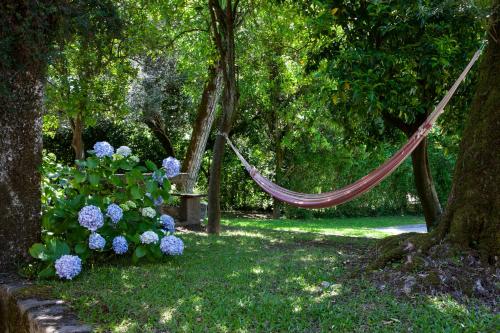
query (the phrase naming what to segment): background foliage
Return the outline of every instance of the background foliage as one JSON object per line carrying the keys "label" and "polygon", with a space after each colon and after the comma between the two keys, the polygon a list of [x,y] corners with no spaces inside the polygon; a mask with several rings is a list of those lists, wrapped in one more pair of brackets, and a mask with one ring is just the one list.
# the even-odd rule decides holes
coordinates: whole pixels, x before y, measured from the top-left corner
{"label": "background foliage", "polygon": [[[232,135],[235,142],[254,165],[281,185],[303,192],[323,192],[349,183],[363,176],[384,161],[404,143],[405,135],[383,121],[383,112],[391,114],[409,122],[432,108],[445,92],[481,41],[484,3],[472,1],[430,1],[416,2],[398,1],[283,1],[250,1],[242,4],[243,21],[236,37],[238,72],[239,105]],[[119,0],[112,7],[103,4],[95,15],[106,15],[107,19],[85,45],[86,34],[82,33],[63,49],[50,71],[44,129],[44,147],[68,165],[72,165],[71,132],[68,116],[78,113],[89,114],[83,134],[84,142],[108,141],[115,146],[128,144],[142,160],[148,159],[158,163],[165,155],[165,150],[144,120],[151,111],[129,98],[141,79],[141,74],[151,61],[161,67],[154,70],[164,78],[161,85],[151,87],[159,99],[154,112],[161,116],[178,158],[182,160],[188,143],[197,106],[207,75],[207,67],[217,61],[209,31],[208,12],[205,1],[143,1]],[[406,161],[394,174],[369,193],[349,203],[332,209],[308,211],[284,206],[284,213],[289,217],[406,214],[419,213],[410,162]],[[472,87],[476,79],[474,69],[430,137],[430,166],[440,201],[444,204],[450,187],[453,167],[464,118],[470,102]],[[222,187],[222,206],[224,210],[271,211],[273,200],[255,186],[234,155],[225,154]],[[206,192],[214,137],[212,133],[205,153],[197,191]],[[85,84],[86,94],[76,94],[81,84]],[[94,67],[95,73],[85,71],[81,64]],[[72,98],[63,97],[69,86]],[[59,70],[63,63],[68,74]],[[82,97],[85,107],[77,103]],[[76,75],[85,72],[85,77]]]}

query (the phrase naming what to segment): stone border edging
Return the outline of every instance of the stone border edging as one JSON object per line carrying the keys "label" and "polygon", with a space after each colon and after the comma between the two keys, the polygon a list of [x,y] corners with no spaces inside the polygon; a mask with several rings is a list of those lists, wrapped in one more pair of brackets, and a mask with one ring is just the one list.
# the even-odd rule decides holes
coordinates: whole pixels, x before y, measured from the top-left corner
{"label": "stone border edging", "polygon": [[63,300],[49,300],[36,297],[20,297],[18,293],[33,284],[28,281],[24,280],[14,275],[0,273],[0,333],[88,333],[92,332],[92,328],[88,325],[82,324],[65,303]]}

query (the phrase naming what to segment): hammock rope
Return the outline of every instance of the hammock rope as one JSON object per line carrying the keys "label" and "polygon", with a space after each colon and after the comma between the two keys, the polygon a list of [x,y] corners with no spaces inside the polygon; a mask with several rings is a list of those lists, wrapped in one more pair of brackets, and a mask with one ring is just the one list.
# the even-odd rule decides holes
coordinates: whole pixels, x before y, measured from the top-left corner
{"label": "hammock rope", "polygon": [[254,181],[267,193],[277,199],[297,207],[306,208],[326,208],[342,204],[355,198],[365,193],[381,182],[387,177],[411,154],[427,135],[438,118],[444,111],[444,109],[479,57],[483,48],[482,46],[474,55],[459,77],[433,111],[420,126],[416,132],[410,137],[405,145],[384,163],[362,178],[349,185],[334,191],[315,194],[297,192],[281,187],[262,175],[258,170],[247,161],[228,137],[226,133],[218,133],[226,138],[227,142],[239,159]]}

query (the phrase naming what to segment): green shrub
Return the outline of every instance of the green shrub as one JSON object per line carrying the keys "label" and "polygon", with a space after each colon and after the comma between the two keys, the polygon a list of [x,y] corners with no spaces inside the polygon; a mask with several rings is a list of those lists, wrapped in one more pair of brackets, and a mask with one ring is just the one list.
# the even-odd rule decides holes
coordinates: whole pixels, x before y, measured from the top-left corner
{"label": "green shrub", "polygon": [[[39,277],[50,277],[56,274],[55,262],[64,255],[75,254],[84,262],[123,252],[131,255],[131,259],[135,264],[139,259],[158,260],[164,257],[162,251],[171,254],[181,254],[183,248],[182,241],[174,237],[169,237],[169,242],[173,239],[180,248],[180,251],[165,251],[166,245],[159,241],[161,237],[166,238],[173,233],[173,224],[165,230],[164,218],[158,210],[159,203],[169,199],[170,184],[166,176],[167,169],[159,168],[151,161],[145,161],[146,167],[139,164],[140,160],[137,156],[126,154],[108,154],[99,158],[97,153],[90,152],[90,156],[85,160],[78,161],[73,168],[56,163],[55,155],[51,154],[44,156],[42,171],[43,176],[42,189],[42,243],[34,244],[30,249],[30,255],[43,261],[44,265],[38,274]],[[121,251],[117,251],[118,243],[114,248],[112,244],[119,237],[122,243]],[[148,243],[147,235],[157,238]],[[101,246],[104,239],[105,245]],[[123,240],[127,243],[125,247]]]}

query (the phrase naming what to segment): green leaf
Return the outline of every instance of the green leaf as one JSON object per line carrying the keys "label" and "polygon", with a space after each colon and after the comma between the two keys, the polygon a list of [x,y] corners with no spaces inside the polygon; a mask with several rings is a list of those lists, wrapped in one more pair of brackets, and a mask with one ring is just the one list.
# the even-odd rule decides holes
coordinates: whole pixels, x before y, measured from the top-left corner
{"label": "green leaf", "polygon": [[38,277],[41,278],[49,278],[55,276],[55,269],[52,263],[44,269],[38,273]]}
{"label": "green leaf", "polygon": [[88,160],[87,161],[86,164],[89,169],[93,169],[97,167],[98,163],[98,162],[95,158],[90,157],[86,159]]}
{"label": "green leaf", "polygon": [[89,181],[91,185],[96,186],[98,185],[100,180],[100,176],[96,174],[90,174],[89,177]]}
{"label": "green leaf", "polygon": [[152,194],[158,189],[158,185],[157,182],[151,179],[146,182],[146,191]]}
{"label": "green leaf", "polygon": [[119,164],[119,168],[123,169],[124,170],[131,170],[133,167],[130,162],[129,162],[126,160],[120,160]]}
{"label": "green leaf", "polygon": [[53,239],[48,242],[47,247],[49,258],[50,259],[55,260],[59,258],[63,255],[69,254],[70,253],[70,249],[67,243],[63,241],[55,239]]}
{"label": "green leaf", "polygon": [[110,182],[115,186],[119,187],[123,186],[123,183],[121,177],[117,176],[118,175],[114,175],[110,177]]}
{"label": "green leaf", "polygon": [[74,174],[74,178],[77,183],[81,183],[85,181],[86,177],[86,174],[78,171],[77,170]]}
{"label": "green leaf", "polygon": [[44,261],[48,259],[48,257],[46,253],[46,246],[40,243],[35,243],[30,247],[29,252],[31,256],[37,259],[43,260]]}
{"label": "green leaf", "polygon": [[75,253],[78,254],[82,254],[86,252],[87,250],[87,246],[81,243],[80,243],[75,246]]}
{"label": "green leaf", "polygon": [[140,246],[136,248],[134,252],[134,255],[138,257],[139,258],[140,258],[144,257],[147,253],[147,249],[145,248],[146,247]]}
{"label": "green leaf", "polygon": [[138,185],[133,185],[130,189],[131,196],[135,199],[137,200],[142,198],[143,195],[142,194],[140,189]]}
{"label": "green leaf", "polygon": [[152,161],[148,160],[146,160],[145,163],[146,166],[149,170],[154,172],[155,171],[158,169],[156,165]]}

